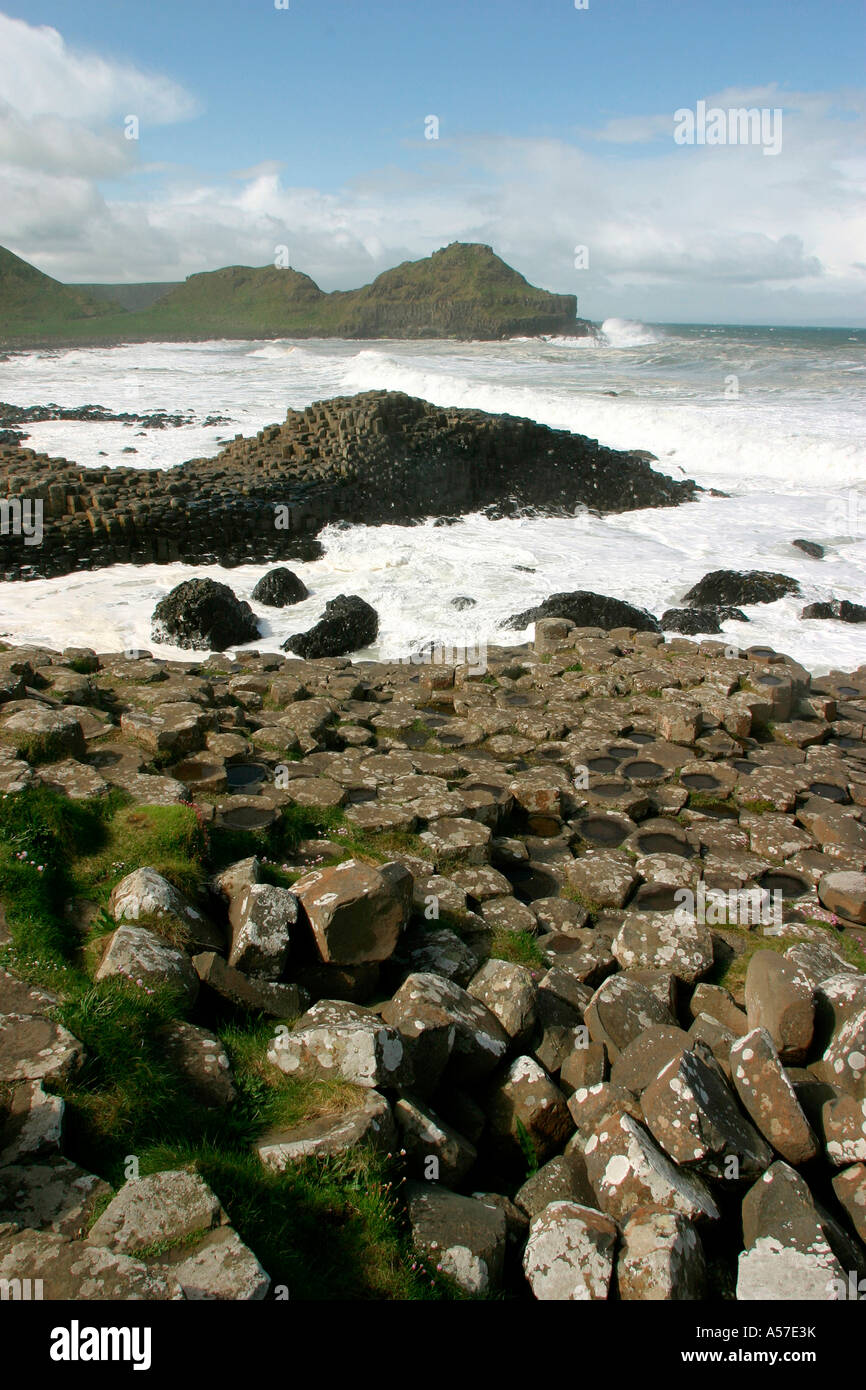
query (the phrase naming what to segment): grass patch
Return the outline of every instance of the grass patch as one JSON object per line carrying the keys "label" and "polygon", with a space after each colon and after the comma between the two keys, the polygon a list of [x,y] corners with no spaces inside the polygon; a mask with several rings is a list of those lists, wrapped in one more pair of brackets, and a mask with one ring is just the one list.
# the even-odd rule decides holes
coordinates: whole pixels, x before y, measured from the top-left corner
{"label": "grass patch", "polygon": [[525,1126],[519,1118],[516,1122],[517,1141],[526,1162],[526,1173],[527,1179],[538,1171],[540,1165],[537,1151],[534,1143]]}
{"label": "grass patch", "polygon": [[191,806],[179,804],[166,806],[124,806],[105,825],[103,842],[94,852],[81,855],[75,864],[74,877],[80,894],[104,903],[117,882],[123,877],[142,867],[152,867],[185,895],[194,898],[201,892],[206,876],[204,861],[208,846],[207,835]]}
{"label": "grass patch", "polygon": [[688,792],[688,808],[694,810],[729,811],[736,815],[739,809],[736,803],[731,798],[724,798],[707,791],[689,791],[685,788]]}
{"label": "grass patch", "polygon": [[384,863],[396,853],[410,854],[429,861],[427,847],[417,833],[400,830],[389,830],[378,832],[365,831],[348,821],[342,811],[336,810],[329,828],[329,837],[347,851],[345,856],[367,860],[373,863]]}
{"label": "grass patch", "polygon": [[0,799],[0,894],[13,940],[2,952],[4,960],[19,966],[29,981],[55,988],[60,975],[75,969],[79,937],[63,916],[63,903],[77,891],[70,867],[78,855],[105,840],[111,811],[117,802],[110,797],[102,801],[73,801],[40,786]]}
{"label": "grass patch", "polygon": [[[133,868],[152,863],[181,886],[226,860],[214,860],[214,849],[190,806],[130,807],[125,799],[77,803],[38,787],[0,800],[0,894],[13,938],[1,956],[26,979],[61,990],[58,1018],[85,1046],[85,1060],[78,1074],[55,1087],[66,1103],[65,1153],[116,1186],[124,1181],[129,1156],[136,1156],[141,1174],[184,1165],[196,1169],[214,1189],[243,1240],[247,1241],[275,1282],[297,1299],[450,1299],[460,1296],[447,1279],[413,1253],[401,1191],[404,1175],[399,1158],[359,1148],[339,1158],[301,1161],[282,1174],[265,1169],[252,1147],[263,1131],[342,1112],[358,1101],[358,1091],[346,1083],[291,1078],[268,1063],[266,1054],[276,1023],[237,1015],[218,1027],[233,1068],[238,1097],[230,1107],[203,1108],[165,1046],[164,1029],[185,1014],[177,996],[168,990],[145,991],[120,978],[94,982],[87,968],[97,940],[112,925],[104,911],[96,916],[87,942],[62,915],[65,900],[83,892],[104,899],[117,879]],[[283,844],[321,830],[322,818],[289,811]],[[394,835],[374,838],[380,857],[385,858]],[[10,1102],[5,1090],[0,1092],[0,1115]]]}
{"label": "grass patch", "polygon": [[584,908],[590,917],[595,918],[603,911],[602,905],[579,890],[568,885],[563,885],[560,890],[560,897],[573,902]]}
{"label": "grass patch", "polygon": [[[723,929],[727,935],[735,934],[746,948],[726,963],[716,964],[707,978],[708,982],[723,985],[739,1003],[743,1000],[746,975],[750,960],[758,950],[771,950],[782,955],[792,945],[802,943],[809,944],[812,939],[809,934],[797,934],[797,923],[790,923],[792,931],[783,937],[765,936],[738,925],[725,925]],[[856,942],[844,933],[835,931],[821,920],[813,920],[808,923],[809,929],[820,928],[823,932],[828,946],[842,956],[859,970],[866,971],[866,957]]]}
{"label": "grass patch", "polygon": [[252,1247],[276,1285],[284,1285],[291,1300],[437,1300],[454,1297],[447,1279],[423,1267],[412,1249],[398,1193],[400,1182],[387,1158],[364,1149],[347,1156],[317,1161],[310,1159],[294,1164],[284,1173],[270,1172],[252,1155],[159,1145],[141,1156],[141,1173],[186,1165],[194,1167],[217,1193],[240,1237]]}
{"label": "grass patch", "polygon": [[81,675],[95,675],[92,660],[87,658],[79,657],[66,660],[65,665],[74,672]]}
{"label": "grass patch", "polygon": [[346,821],[338,808],[314,809],[288,804],[282,807],[280,816],[272,825],[263,830],[243,830],[220,826],[208,827],[209,857],[213,864],[222,865],[253,855],[279,861],[289,858],[302,840],[324,836],[329,839]]}
{"label": "grass patch", "polygon": [[262,1020],[248,1024],[229,1023],[220,1028],[220,1037],[229,1054],[237,1088],[254,1129],[284,1127],[330,1115],[342,1114],[356,1106],[364,1096],[360,1088],[339,1080],[314,1080],[290,1077],[268,1062],[267,1049],[274,1036],[276,1024],[270,1021]]}
{"label": "grass patch", "polygon": [[115,1182],[122,1182],[125,1157],[137,1152],[151,1134],[184,1136],[199,1126],[198,1106],[188,1098],[188,1090],[167,1059],[159,1030],[179,1016],[177,998],[162,990],[149,994],[129,982],[116,978],[94,983],[85,980],[69,994],[59,1008],[60,1021],[85,1045],[85,1063],[75,1078],[57,1087],[67,1104],[66,1126],[67,1142],[77,1159]]}
{"label": "grass patch", "polygon": [[[289,889],[307,872],[306,868],[299,870],[286,870],[279,866],[269,863],[262,863],[259,876],[261,882],[275,886]],[[310,868],[316,867],[311,864]]]}
{"label": "grass patch", "polygon": [[546,969],[546,961],[532,933],[528,930],[510,931],[504,928],[496,928],[493,933],[490,957],[533,968]]}
{"label": "grass patch", "polygon": [[827,943],[850,964],[861,972],[866,973],[866,954],[855,937],[844,931],[835,931],[827,926],[826,922],[819,919],[807,919],[811,926],[821,928],[827,935]]}

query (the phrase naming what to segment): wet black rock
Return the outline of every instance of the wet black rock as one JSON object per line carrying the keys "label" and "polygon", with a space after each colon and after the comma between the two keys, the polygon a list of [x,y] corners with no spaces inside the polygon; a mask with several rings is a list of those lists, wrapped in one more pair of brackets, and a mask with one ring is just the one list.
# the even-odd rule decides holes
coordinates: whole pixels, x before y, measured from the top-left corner
{"label": "wet black rock", "polygon": [[309,596],[309,591],[301,579],[293,572],[285,567],[276,567],[261,578],[252,591],[251,599],[264,605],[281,608],[301,601]]}
{"label": "wet black rock", "polygon": [[759,571],[740,572],[722,569],[708,573],[684,595],[684,602],[693,607],[707,608],[728,605],[771,603],[789,594],[799,594],[800,586],[796,580],[783,574]]}
{"label": "wet black rock", "polygon": [[151,633],[153,641],[185,648],[222,651],[229,647],[255,640],[261,634],[249,604],[239,599],[228,586],[209,579],[190,579],[178,585],[158,603],[153,613]]}
{"label": "wet black rock", "polygon": [[283,644],[282,649],[306,659],[339,656],[362,649],[374,641],[378,633],[378,616],[374,608],[358,596],[341,595],[326,604],[324,616],[308,632],[291,635]]}
{"label": "wet black rock", "polygon": [[460,611],[476,606],[477,602],[475,599],[467,596],[459,596],[451,599],[451,606]]}
{"label": "wet black rock", "polygon": [[[284,421],[264,427],[253,437],[232,439],[215,457],[195,459],[165,471],[130,467],[85,469],[69,460],[54,459],[14,445],[0,444],[0,495],[14,495],[23,478],[37,482],[45,504],[40,570],[48,576],[118,563],[283,564],[309,557],[299,549],[327,525],[419,524],[436,515],[443,526],[490,507],[492,516],[572,515],[579,505],[600,513],[680,505],[700,493],[694,481],[657,474],[643,457],[607,448],[593,439],[511,416],[437,406],[398,392],[375,391],[313,403],[302,411],[289,410]],[[0,535],[0,571],[23,578],[19,538]],[[103,419],[102,406],[76,407],[75,419]],[[123,416],[123,424],[154,428],[156,417]],[[0,428],[16,428],[18,418],[4,418],[0,407]],[[56,414],[60,406],[32,407]],[[449,515],[439,515],[446,497]]]}
{"label": "wet black rock", "polygon": [[833,601],[817,602],[805,606],[799,615],[803,619],[833,619],[848,623],[859,623],[866,622],[866,606],[855,604],[845,600],[831,600]]}
{"label": "wet black rock", "polygon": [[714,634],[721,632],[721,623],[727,620],[749,621],[746,615],[738,608],[727,606],[687,608],[668,609],[663,614],[660,620],[661,629],[685,635]]}
{"label": "wet black rock", "polygon": [[[133,412],[115,412],[99,405],[89,404],[73,407],[63,407],[55,403],[33,406],[19,406],[0,401],[0,424],[7,425],[61,420],[94,423],[112,422],[128,425],[139,423],[147,429],[161,429],[186,426],[194,422],[194,416],[190,413],[170,413],[159,410],[144,415]],[[228,417],[210,416],[204,424],[228,423]]]}
{"label": "wet black rock", "polygon": [[569,619],[578,626],[594,626],[609,630],[618,627],[630,627],[640,631],[660,631],[659,621],[651,614],[624,601],[587,591],[573,591],[554,594],[537,606],[515,614],[505,620],[502,626],[510,629],[519,630],[540,619],[548,617],[559,617]]}
{"label": "wet black rock", "polygon": [[825,552],[825,548],[818,543],[805,539],[799,538],[792,542],[793,546],[812,558],[819,559],[824,558]]}

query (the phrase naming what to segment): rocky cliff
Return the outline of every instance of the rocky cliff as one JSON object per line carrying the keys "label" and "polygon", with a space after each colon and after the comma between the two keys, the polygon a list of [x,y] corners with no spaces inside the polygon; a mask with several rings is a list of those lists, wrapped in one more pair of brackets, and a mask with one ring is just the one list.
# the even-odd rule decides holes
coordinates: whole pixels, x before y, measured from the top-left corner
{"label": "rocky cliff", "polygon": [[[31,291],[23,299],[13,298],[14,284],[0,259],[0,343],[21,344],[58,338],[83,342],[181,340],[233,337],[448,338],[493,339],[544,334],[586,335],[593,331],[590,323],[577,319],[577,297],[536,288],[485,245],[455,242],[424,259],[405,262],[358,290],[325,292],[306,274],[290,268],[233,266],[189,276],[183,284],[159,286],[157,299],[147,295],[148,286],[63,287],[12,256],[18,266],[56,289],[51,304]],[[54,302],[59,294],[69,301],[63,314]],[[105,303],[105,295],[113,295],[121,303]]]}

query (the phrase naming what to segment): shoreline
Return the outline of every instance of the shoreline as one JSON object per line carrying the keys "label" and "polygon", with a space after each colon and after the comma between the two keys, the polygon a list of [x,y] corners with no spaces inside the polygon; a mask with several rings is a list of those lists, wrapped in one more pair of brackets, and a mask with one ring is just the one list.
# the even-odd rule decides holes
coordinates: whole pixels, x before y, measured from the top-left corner
{"label": "shoreline", "polygon": [[543,341],[549,339],[597,336],[602,326],[594,321],[577,319],[573,328],[539,333],[511,333],[488,337],[458,334],[450,335],[438,334],[396,337],[392,334],[347,336],[343,334],[327,334],[320,331],[303,333],[294,330],[290,333],[255,330],[250,332],[226,331],[193,335],[162,333],[137,337],[111,335],[102,340],[89,337],[79,339],[51,337],[37,340],[14,338],[0,338],[0,357],[32,351],[94,348],[98,349],[163,343],[167,344],[225,342],[307,342],[316,340],[355,343],[444,343],[455,344],[511,342],[525,339]]}

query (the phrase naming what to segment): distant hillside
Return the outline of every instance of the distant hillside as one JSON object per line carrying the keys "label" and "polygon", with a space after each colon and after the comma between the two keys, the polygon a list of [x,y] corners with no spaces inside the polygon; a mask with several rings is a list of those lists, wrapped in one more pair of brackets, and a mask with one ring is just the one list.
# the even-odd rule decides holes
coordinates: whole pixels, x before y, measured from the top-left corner
{"label": "distant hillside", "polygon": [[574,331],[578,304],[574,295],[558,295],[536,288],[485,245],[455,242],[424,260],[406,262],[380,275],[372,284],[355,291],[330,294],[329,312],[336,313],[341,336],[365,338],[388,337],[463,337],[494,338]]}
{"label": "distant hillside", "polygon": [[148,336],[270,336],[287,334],[312,335],[316,330],[318,306],[327,296],[309,276],[289,268],[235,266],[191,276],[147,311],[136,316],[139,326],[144,327]]}
{"label": "distant hillside", "polygon": [[125,310],[133,312],[148,308],[183,282],[150,282],[123,284],[82,284],[69,287],[84,292],[103,301],[108,301]]}
{"label": "distant hillside", "polygon": [[86,287],[66,286],[43,273],[5,248],[0,247],[0,340],[22,333],[36,333],[48,335],[88,327],[88,321],[117,315],[120,306],[89,293]]}
{"label": "distant hillside", "polygon": [[[71,286],[68,291],[91,304],[92,322],[56,323],[48,333],[43,315],[21,316],[7,322],[0,283],[0,341],[42,340],[54,337],[91,341],[193,340],[214,338],[311,337],[370,338],[462,338],[493,339],[544,334],[573,334],[591,331],[591,325],[577,318],[577,297],[551,293],[533,286],[485,245],[455,242],[425,259],[407,262],[380,275],[373,283],[356,290],[324,293],[308,275],[293,269],[233,267],[191,275],[183,284],[159,286]],[[99,300],[110,293],[131,312]]]}

